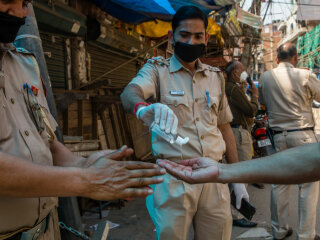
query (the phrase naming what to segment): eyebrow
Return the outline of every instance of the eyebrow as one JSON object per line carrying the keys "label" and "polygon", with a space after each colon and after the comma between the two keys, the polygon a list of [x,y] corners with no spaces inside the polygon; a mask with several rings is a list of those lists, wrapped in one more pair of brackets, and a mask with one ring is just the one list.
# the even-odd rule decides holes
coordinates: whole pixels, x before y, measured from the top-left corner
{"label": "eyebrow", "polygon": [[206,34],[203,32],[199,32],[193,33],[186,31],[182,31],[184,30],[180,31],[180,33],[183,33],[195,35]]}

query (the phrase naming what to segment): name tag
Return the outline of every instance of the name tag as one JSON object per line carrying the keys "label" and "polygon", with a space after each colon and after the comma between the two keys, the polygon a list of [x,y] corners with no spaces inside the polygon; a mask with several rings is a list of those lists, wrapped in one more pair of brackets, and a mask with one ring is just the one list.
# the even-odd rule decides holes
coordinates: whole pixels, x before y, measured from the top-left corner
{"label": "name tag", "polygon": [[183,90],[179,90],[175,91],[172,90],[168,92],[170,93],[170,94],[174,96],[184,96],[184,94],[185,94]]}

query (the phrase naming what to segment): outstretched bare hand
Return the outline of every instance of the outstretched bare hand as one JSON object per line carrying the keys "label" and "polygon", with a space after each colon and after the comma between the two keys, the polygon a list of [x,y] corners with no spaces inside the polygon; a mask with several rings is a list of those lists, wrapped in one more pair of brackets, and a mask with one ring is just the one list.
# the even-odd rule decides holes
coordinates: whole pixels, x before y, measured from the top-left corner
{"label": "outstretched bare hand", "polygon": [[84,196],[98,200],[107,200],[137,197],[145,197],[148,195],[152,194],[152,190],[147,186],[150,185],[160,183],[163,181],[163,177],[153,177],[156,176],[160,176],[166,173],[165,169],[160,169],[156,164],[133,161],[116,161],[109,158],[118,159],[129,156],[132,152],[132,148],[131,150],[125,147],[117,151],[109,152],[108,150],[99,152],[90,156],[84,169],[84,176],[86,184],[84,187]]}
{"label": "outstretched bare hand", "polygon": [[166,169],[168,173],[169,173],[177,178],[185,181],[192,184],[198,183],[215,182],[219,175],[219,164],[215,161],[209,158],[200,157],[195,159],[185,160],[181,161],[177,163],[167,160],[157,160],[158,165]]}
{"label": "outstretched bare hand", "polygon": [[133,149],[129,148],[126,146],[122,146],[120,149],[116,150],[111,150],[109,149],[100,151],[93,154],[88,157],[85,161],[83,165],[83,167],[87,167],[91,165],[101,157],[102,157],[113,160],[120,160],[124,158],[128,157],[133,154]]}

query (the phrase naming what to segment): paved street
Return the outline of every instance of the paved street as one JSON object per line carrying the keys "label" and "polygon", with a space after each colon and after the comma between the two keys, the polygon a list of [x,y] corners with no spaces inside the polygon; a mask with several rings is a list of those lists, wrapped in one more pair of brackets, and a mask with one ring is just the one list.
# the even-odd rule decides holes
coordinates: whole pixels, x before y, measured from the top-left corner
{"label": "paved street", "polygon": [[[110,230],[108,240],[150,240],[155,239],[154,227],[145,207],[144,200],[136,200],[127,204],[126,207],[119,210],[111,210],[107,218],[108,220],[121,225],[118,227]],[[266,188],[262,190],[257,189],[250,185],[248,188],[251,199],[251,202],[256,206],[257,212],[253,220],[258,222],[258,227],[265,228],[269,233],[271,232],[270,223],[270,213],[269,209],[270,199],[270,186],[266,184]],[[290,224],[293,228],[295,230],[297,226],[297,186],[293,186],[293,190],[290,199],[292,203],[291,211]],[[236,239],[239,235],[251,229],[233,227],[232,240]],[[256,238],[246,238],[251,240],[260,239],[271,239],[269,238]],[[317,224],[317,232],[320,233],[320,224]],[[294,235],[286,239],[291,240],[295,239],[295,233]],[[318,210],[316,215],[320,216]]]}

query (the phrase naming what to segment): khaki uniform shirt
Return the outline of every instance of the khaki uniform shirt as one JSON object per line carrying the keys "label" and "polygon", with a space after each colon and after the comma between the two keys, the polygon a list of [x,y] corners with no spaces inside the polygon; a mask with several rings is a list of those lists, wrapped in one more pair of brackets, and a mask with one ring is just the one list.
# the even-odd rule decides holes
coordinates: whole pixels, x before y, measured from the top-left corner
{"label": "khaki uniform shirt", "polygon": [[[181,147],[176,144],[171,144],[156,136],[152,136],[152,147],[154,156],[172,160],[180,160],[182,153],[184,159],[192,158],[202,156],[209,157],[215,160],[221,160],[225,152],[226,148],[222,135],[217,126],[221,124],[229,123],[232,119],[232,115],[226,97],[223,100],[221,112],[218,110],[221,97],[221,80],[218,74],[219,69],[203,64],[198,59],[196,63],[197,68],[194,75],[187,69],[183,67],[174,55],[170,59],[156,58],[149,60],[139,72],[130,84],[137,84],[142,89],[145,99],[152,98],[157,99],[157,101],[167,105],[173,110],[177,117],[179,122],[178,129],[178,135],[182,137],[189,137],[189,142]],[[209,100],[206,96],[207,91],[209,92]]]}
{"label": "khaki uniform shirt", "polygon": [[312,112],[312,100],[320,101],[320,82],[312,72],[312,70],[295,68],[292,64],[283,62],[278,65],[278,67],[270,71],[263,73],[261,80],[260,93],[262,98],[262,102],[266,105],[268,115],[268,119],[270,127],[275,130],[282,130],[299,129],[311,127],[314,127],[314,122]]}
{"label": "khaki uniform shirt", "polygon": [[233,125],[240,125],[244,128],[248,130],[250,130],[251,127],[253,123],[253,119],[255,116],[258,110],[258,101],[256,97],[255,96],[251,96],[251,101],[250,101],[242,88],[232,81],[231,80],[227,80],[226,85],[226,93],[231,110],[234,118],[233,119],[231,123],[231,127]]}
{"label": "khaki uniform shirt", "polygon": [[[45,165],[53,165],[52,155],[49,149],[48,132],[47,128],[40,134],[28,111],[26,102],[24,98],[24,84],[26,83],[38,89],[39,93],[36,99],[44,111],[52,129],[56,129],[57,124],[49,112],[40,76],[39,68],[33,55],[27,53],[22,49],[17,49],[11,44],[0,44],[0,58],[2,58],[2,69],[5,77],[0,77],[0,151],[7,154],[38,164]],[[0,196],[0,239],[10,236],[19,231],[31,228],[44,219],[55,205],[57,205],[57,198],[46,197],[36,198],[13,198]]]}

